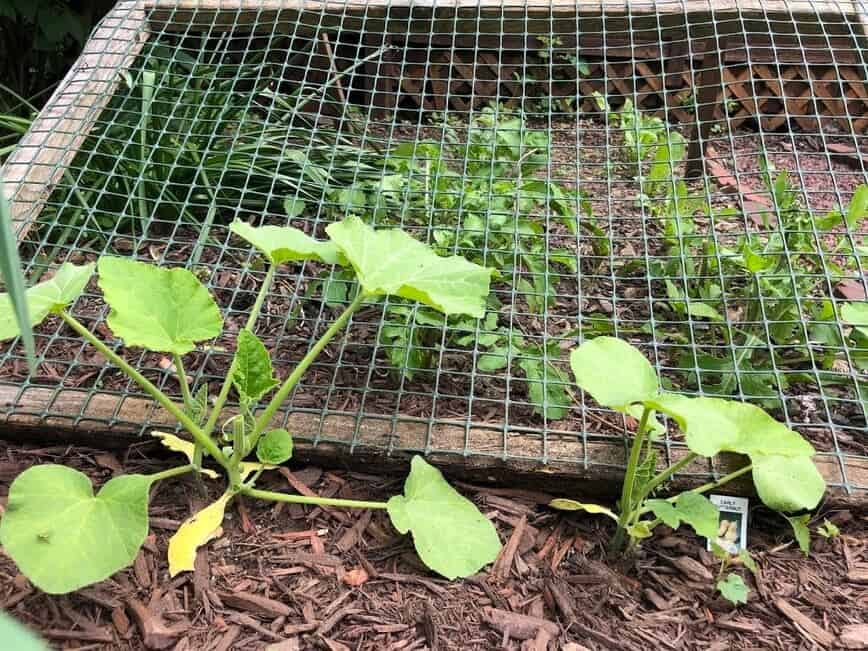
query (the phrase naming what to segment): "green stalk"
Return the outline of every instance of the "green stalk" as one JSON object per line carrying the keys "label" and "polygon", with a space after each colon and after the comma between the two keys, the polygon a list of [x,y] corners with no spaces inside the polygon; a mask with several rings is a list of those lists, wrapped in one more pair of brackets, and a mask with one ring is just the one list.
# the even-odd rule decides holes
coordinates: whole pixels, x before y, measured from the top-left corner
{"label": "green stalk", "polygon": [[[220,392],[212,409],[210,416],[203,429],[204,433],[210,438],[220,414],[228,398],[228,395],[232,385],[231,379],[236,368],[235,357],[233,359]],[[252,331],[276,272],[276,266],[271,265],[268,270],[264,282],[260,289],[245,326],[246,330]]]}
{"label": "green stalk", "polygon": [[193,407],[193,400],[187,378],[181,354],[173,353],[175,370],[179,382],[184,403],[188,411],[191,411]]}
{"label": "green stalk", "polygon": [[616,534],[612,540],[610,552],[618,552],[623,546],[627,527],[631,519],[633,512],[632,504],[633,486],[645,435],[651,411],[649,407],[644,407],[639,426],[632,445],[624,480],[620,505],[620,511]]}
{"label": "green stalk", "polygon": [[257,420],[251,440],[253,446],[261,434],[268,425],[278,409],[288,396],[308,368],[319,355],[332,338],[346,325],[352,315],[362,304],[368,295],[360,290],[352,302],[309,351],[299,363],[277,392],[261,415]]}
{"label": "green stalk", "polygon": [[361,501],[335,498],[313,497],[281,493],[269,491],[265,491],[252,488],[243,488],[240,494],[259,499],[298,504],[305,504],[330,507],[348,508],[387,509],[387,502],[381,502]]}
{"label": "green stalk", "polygon": [[60,311],[59,315],[66,323],[95,347],[101,354],[112,362],[149,394],[178,421],[209,454],[223,467],[227,467],[227,460],[211,438],[204,433],[171,399],[94,335],[70,314],[65,311]]}
{"label": "green stalk", "polygon": [[194,466],[190,464],[187,465],[173,468],[149,475],[148,476],[154,481],[158,481],[166,479],[191,472],[194,470]]}
{"label": "green stalk", "polygon": [[694,461],[699,455],[691,452],[683,458],[662,471],[651,479],[643,488],[635,500],[637,505],[641,505],[645,498],[649,495],[660,485],[667,481],[676,473]]}

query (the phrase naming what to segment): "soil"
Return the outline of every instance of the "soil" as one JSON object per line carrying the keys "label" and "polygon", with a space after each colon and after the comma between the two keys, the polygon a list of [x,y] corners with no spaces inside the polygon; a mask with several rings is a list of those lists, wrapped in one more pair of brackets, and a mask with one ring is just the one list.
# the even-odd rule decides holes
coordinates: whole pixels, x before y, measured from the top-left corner
{"label": "soil", "polygon": [[[62,649],[288,650],[509,649],[526,651],[639,649],[813,649],[868,648],[868,512],[854,508],[821,508],[814,523],[827,519],[840,527],[840,535],[827,541],[815,535],[810,556],[804,556],[795,546],[783,520],[758,508],[752,511],[748,544],[759,568],[756,576],[736,566],[750,588],[748,604],[734,607],[713,592],[717,563],[692,532],[659,527],[633,557],[608,561],[603,547],[612,531],[604,519],[557,514],[544,506],[551,496],[517,489],[459,486],[495,524],[505,545],[498,561],[470,579],[448,582],[424,570],[407,539],[396,534],[382,513],[241,502],[228,509],[223,535],[198,553],[195,572],[169,577],[166,562],[167,540],[189,514],[207,503],[192,477],[160,483],[152,495],[150,533],[134,565],[103,582],[67,596],[49,596],[32,587],[7,557],[0,557],[0,606]],[[0,444],[0,493],[4,499],[13,476],[35,463],[65,463],[83,471],[99,485],[120,472],[154,472],[168,467],[168,459],[149,456],[150,446],[132,446],[123,457],[78,447],[24,448]],[[308,467],[271,473],[260,481],[261,487],[286,491],[300,484],[319,495],[382,500],[400,490],[401,479]],[[210,500],[220,495],[213,481],[206,487]]]}

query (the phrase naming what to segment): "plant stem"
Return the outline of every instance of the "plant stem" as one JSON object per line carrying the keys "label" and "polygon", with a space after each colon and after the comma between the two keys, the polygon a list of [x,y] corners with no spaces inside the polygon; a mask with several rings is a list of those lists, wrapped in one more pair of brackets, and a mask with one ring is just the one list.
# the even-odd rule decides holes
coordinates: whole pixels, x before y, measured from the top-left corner
{"label": "plant stem", "polygon": [[153,481],[158,481],[166,479],[191,472],[195,469],[192,463],[184,466],[180,466],[156,473],[148,475]]}
{"label": "plant stem", "polygon": [[187,378],[181,355],[173,353],[175,370],[179,382],[184,403],[189,412],[193,407],[193,400]]}
{"label": "plant stem", "polygon": [[[727,483],[751,471],[752,469],[752,463],[745,466],[722,477],[718,480],[707,483],[688,492],[696,493],[704,493],[714,489]],[[669,500],[672,501],[673,497]]]}
{"label": "plant stem", "polygon": [[634,438],[623,483],[618,527],[611,544],[611,552],[617,552],[622,548],[627,526],[633,513],[632,502],[633,486],[645,435],[651,410],[647,405],[643,411],[638,429]]}
{"label": "plant stem", "polygon": [[643,488],[640,492],[635,501],[639,504],[659,486],[665,482],[677,472],[694,461],[699,455],[691,452],[683,458],[670,466],[652,478]]}
{"label": "plant stem", "polygon": [[308,352],[285,381],[258,419],[251,439],[252,445],[256,443],[257,438],[268,425],[276,412],[308,368],[319,355],[332,338],[346,325],[352,315],[362,304],[368,295],[360,290],[353,301]]}
{"label": "plant stem", "polygon": [[59,311],[61,318],[80,335],[88,341],[105,357],[111,361],[150,395],[178,421],[193,437],[221,466],[226,467],[228,461],[211,438],[204,433],[171,399],[93,334],[71,315],[65,311]]}
{"label": "plant stem", "polygon": [[384,502],[360,501],[344,499],[298,495],[259,490],[252,488],[243,488],[240,494],[255,498],[274,501],[301,504],[306,504],[322,506],[329,506],[341,508],[353,508],[386,509],[388,504]]}
{"label": "plant stem", "polygon": [[[228,398],[228,395],[232,385],[232,379],[236,366],[235,358],[233,356],[233,360],[228,371],[220,392],[215,402],[208,420],[203,429],[206,434],[210,437],[222,410]],[[245,326],[246,330],[252,331],[256,321],[260,313],[264,300],[273,281],[276,271],[276,266],[271,265],[268,270],[264,281],[260,289]]]}

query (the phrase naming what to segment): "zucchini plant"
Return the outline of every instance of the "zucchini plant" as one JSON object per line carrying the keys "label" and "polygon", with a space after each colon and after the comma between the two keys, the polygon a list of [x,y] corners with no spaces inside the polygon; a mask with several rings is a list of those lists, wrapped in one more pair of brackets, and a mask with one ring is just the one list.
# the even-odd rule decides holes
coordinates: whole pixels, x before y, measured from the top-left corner
{"label": "zucchini plant", "polygon": [[[616,553],[631,549],[662,522],[675,529],[682,523],[688,524],[700,535],[714,542],[718,534],[718,510],[703,494],[750,473],[760,499],[770,508],[783,513],[815,508],[825,492],[825,482],[812,460],[815,450],[802,436],[752,404],[712,397],[690,397],[661,390],[659,379],[653,367],[638,349],[617,338],[601,336],[584,343],[572,351],[570,361],[578,385],[600,405],[639,418],[639,424],[631,446],[617,513],[600,505],[565,499],[552,500],[551,506],[562,510],[580,510],[607,516],[617,523],[609,551]],[[698,459],[715,457],[722,451],[747,456],[747,462],[740,468],[714,481],[665,499],[654,496],[674,475]],[[677,461],[658,471],[657,451],[653,443],[663,430],[656,418],[657,413],[666,414],[678,424],[689,452]]]}
{"label": "zucchini plant", "polygon": [[[66,593],[107,578],[133,561],[148,532],[148,493],[155,482],[190,473],[219,478],[213,466],[221,468],[226,487],[223,496],[185,521],[168,543],[169,574],[192,570],[197,548],[217,535],[228,503],[237,496],[284,502],[351,508],[385,509],[398,532],[411,533],[420,558],[433,570],[450,579],[473,574],[496,557],[501,545],[494,527],[471,502],[454,490],[436,469],[416,455],[402,493],[382,502],[312,497],[258,489],[255,484],[262,474],[292,457],[292,434],[273,425],[279,409],[310,365],[363,304],[387,295],[414,300],[446,314],[483,315],[491,271],[457,256],[443,258],[402,230],[375,230],[353,217],[326,227],[329,240],[315,240],[294,227],[256,227],[236,221],[230,229],[258,249],[270,265],[245,327],[237,336],[236,351],[219,394],[212,400],[206,387],[189,387],[182,358],[200,343],[220,336],[224,322],[217,304],[195,275],[183,268],[168,269],[128,259],[108,256],[82,266],[65,263],[51,279],[26,290],[31,320],[35,325],[54,313],[151,396],[189,434],[189,441],[169,433],[155,433],[169,449],[186,455],[186,464],[153,474],[133,474],[114,477],[94,493],[90,480],[82,473],[58,464],[38,465],[25,470],[12,483],[5,515],[0,522],[0,545],[36,586],[49,593]],[[254,333],[254,325],[279,266],[304,259],[346,266],[354,271],[358,290],[350,303],[282,382],[276,376],[265,347]],[[95,268],[103,296],[110,309],[107,326],[126,345],[173,356],[184,404],[180,406],[74,317],[68,308],[86,288]],[[19,329],[8,303],[0,302],[0,341],[19,335]],[[238,412],[224,420],[224,409],[233,387],[238,397]]]}

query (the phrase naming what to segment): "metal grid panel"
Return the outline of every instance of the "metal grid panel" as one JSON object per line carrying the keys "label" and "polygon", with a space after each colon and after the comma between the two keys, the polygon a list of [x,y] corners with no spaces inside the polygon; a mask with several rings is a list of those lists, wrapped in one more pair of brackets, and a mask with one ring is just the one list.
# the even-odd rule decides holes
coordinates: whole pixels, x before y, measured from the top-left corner
{"label": "metal grid panel", "polygon": [[[154,9],[123,2],[96,33],[87,62],[55,96],[55,120],[36,127],[17,155],[18,203],[32,280],[61,260],[82,261],[107,252],[196,269],[226,315],[226,336],[188,356],[187,370],[197,384],[216,384],[231,360],[230,345],[264,275],[260,261],[225,228],[233,218],[294,225],[321,236],[324,226],[351,211],[380,226],[399,225],[441,249],[499,268],[488,319],[440,324],[431,313],[396,300],[368,306],[308,372],[288,403],[290,428],[315,444],[475,456],[607,471],[622,468],[626,423],[573,388],[566,365],[566,350],[586,338],[609,332],[640,345],[673,389],[754,400],[807,436],[840,473],[832,483],[848,491],[868,488],[847,469],[866,467],[866,339],[836,317],[844,303],[865,301],[864,220],[827,219],[866,179],[866,70],[863,27],[857,7],[827,3],[785,3],[724,10],[707,3],[609,6],[607,15],[535,5],[430,8],[393,5],[308,4],[303,12],[263,2],[236,6],[157,2]],[[22,397],[36,384],[57,389],[32,413],[45,422],[92,428],[91,406],[107,403],[99,418],[149,431],[154,412],[130,411],[104,398],[140,396],[139,390],[56,321],[40,327],[41,371],[28,379],[19,346],[2,348],[0,385]],[[338,270],[305,263],[283,271],[266,302],[258,332],[284,375],[334,319],[346,278]],[[177,382],[159,355],[128,349],[124,354],[163,389],[177,394]],[[117,346],[105,322],[107,312],[94,283],[73,312]],[[668,460],[684,447],[669,433],[659,443]],[[149,18],[135,34],[123,20],[140,14]],[[717,473],[711,464],[691,467],[698,477]]]}

